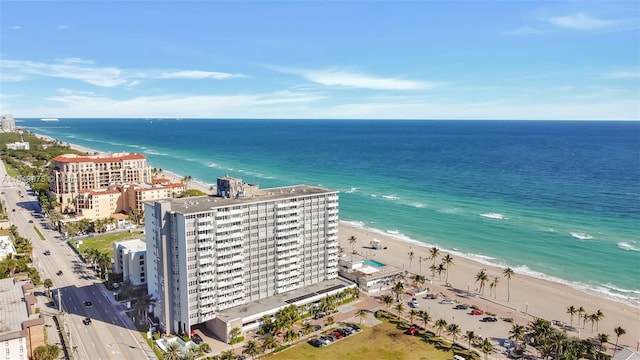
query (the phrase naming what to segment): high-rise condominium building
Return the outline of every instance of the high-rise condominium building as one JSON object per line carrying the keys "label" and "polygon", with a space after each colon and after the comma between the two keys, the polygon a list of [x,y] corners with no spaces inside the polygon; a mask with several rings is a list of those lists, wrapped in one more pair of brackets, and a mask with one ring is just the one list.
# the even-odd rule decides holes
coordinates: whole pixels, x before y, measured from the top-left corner
{"label": "high-rise condominium building", "polygon": [[338,195],[336,191],[305,185],[266,189],[244,183],[239,179],[224,177],[217,181],[217,196],[159,200],[145,203],[145,218],[148,265],[148,292],[156,299],[155,314],[160,320],[160,327],[163,331],[188,334],[194,325],[202,324],[225,340],[232,326],[246,330],[262,316],[290,304],[319,298],[355,285],[338,277]]}
{"label": "high-rise condominium building", "polygon": [[15,120],[12,115],[8,114],[4,115],[3,115],[0,121],[0,127],[3,132],[14,132],[16,129]]}

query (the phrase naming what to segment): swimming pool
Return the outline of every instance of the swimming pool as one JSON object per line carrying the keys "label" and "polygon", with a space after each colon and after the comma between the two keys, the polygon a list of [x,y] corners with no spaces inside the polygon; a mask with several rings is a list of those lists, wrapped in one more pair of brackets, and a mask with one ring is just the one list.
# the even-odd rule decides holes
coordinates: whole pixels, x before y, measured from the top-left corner
{"label": "swimming pool", "polygon": [[385,264],[378,262],[374,260],[364,260],[363,263],[363,265],[367,265],[375,267],[384,267],[385,265]]}

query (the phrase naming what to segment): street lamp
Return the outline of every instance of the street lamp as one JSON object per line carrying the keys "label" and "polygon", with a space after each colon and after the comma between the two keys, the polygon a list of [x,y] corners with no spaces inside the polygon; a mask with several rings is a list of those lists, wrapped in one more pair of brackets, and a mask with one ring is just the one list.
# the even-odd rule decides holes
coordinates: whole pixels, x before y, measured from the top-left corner
{"label": "street lamp", "polygon": [[528,308],[529,304],[527,303],[525,303],[525,315],[528,315]]}

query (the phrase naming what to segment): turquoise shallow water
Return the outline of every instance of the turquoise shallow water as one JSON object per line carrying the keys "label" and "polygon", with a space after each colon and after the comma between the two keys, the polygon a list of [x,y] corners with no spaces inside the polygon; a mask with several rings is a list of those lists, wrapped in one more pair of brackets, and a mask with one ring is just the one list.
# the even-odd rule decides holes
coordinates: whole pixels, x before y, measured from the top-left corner
{"label": "turquoise shallow water", "polygon": [[640,307],[640,122],[568,122],[486,121],[313,121],[287,120],[64,119],[52,124],[29,119],[19,124],[35,132],[102,151],[144,152],[153,166],[176,172],[210,184],[225,173],[267,187],[304,183],[340,190],[340,215],[342,220],[378,231],[397,230],[400,238],[441,247],[463,256],[487,263],[510,266],[519,272],[563,283]]}

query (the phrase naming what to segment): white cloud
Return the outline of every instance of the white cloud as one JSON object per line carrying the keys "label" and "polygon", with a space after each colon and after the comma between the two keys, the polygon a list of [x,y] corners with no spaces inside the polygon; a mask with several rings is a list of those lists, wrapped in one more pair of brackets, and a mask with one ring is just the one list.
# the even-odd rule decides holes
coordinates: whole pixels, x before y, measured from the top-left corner
{"label": "white cloud", "polygon": [[9,27],[13,30],[21,30],[22,28],[21,26],[16,25]]}
{"label": "white cloud", "polygon": [[340,118],[401,119],[507,119],[513,120],[526,119],[559,120],[640,120],[637,101],[632,95],[607,92],[596,89],[591,93],[554,97],[534,103],[522,100],[453,101],[442,99],[396,96],[385,97],[377,96],[366,99],[335,102],[325,94],[313,92],[282,91],[267,93],[224,95],[169,94],[161,96],[147,96],[119,99],[66,89],[58,89],[60,95],[47,98],[48,106],[26,106],[22,108],[11,107],[11,113],[26,117],[38,117],[44,114],[54,114],[58,117],[134,117],[189,118]]}
{"label": "white cloud", "polygon": [[577,30],[596,30],[616,27],[624,23],[624,21],[618,20],[605,20],[599,19],[586,15],[583,13],[576,13],[578,14],[548,18],[547,21],[552,24],[559,27]]}
{"label": "white cloud", "polygon": [[79,58],[56,59],[53,63],[0,59],[0,68],[9,69],[22,74],[70,79],[81,81],[100,87],[134,86],[142,79],[214,79],[218,80],[231,78],[244,77],[244,75],[226,73],[188,70],[172,71],[154,69],[141,71],[137,70],[122,69],[114,67],[102,67],[95,65],[93,61]]}
{"label": "white cloud", "polygon": [[619,70],[610,72],[603,75],[604,78],[609,79],[636,79],[640,78],[640,69],[636,69],[632,70],[630,69],[626,69],[628,70]]}
{"label": "white cloud", "polygon": [[70,28],[70,26],[68,25],[58,25],[56,28],[59,30],[65,30]]}
{"label": "white cloud", "polygon": [[282,68],[278,67],[271,67],[277,71],[299,75],[315,83],[327,86],[338,87],[359,88],[379,90],[418,90],[431,88],[442,85],[438,83],[399,79],[400,78],[378,77],[352,72],[336,68],[332,68],[319,70]]}
{"label": "white cloud", "polygon": [[159,78],[164,79],[215,79],[220,80],[224,79],[242,77],[246,76],[239,74],[234,74],[218,72],[201,71],[191,70],[189,71],[182,71],[164,72],[159,75]]}

